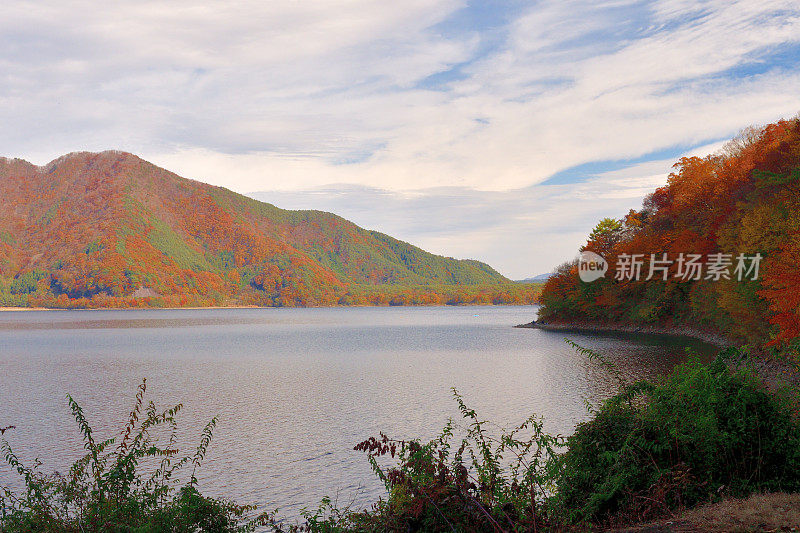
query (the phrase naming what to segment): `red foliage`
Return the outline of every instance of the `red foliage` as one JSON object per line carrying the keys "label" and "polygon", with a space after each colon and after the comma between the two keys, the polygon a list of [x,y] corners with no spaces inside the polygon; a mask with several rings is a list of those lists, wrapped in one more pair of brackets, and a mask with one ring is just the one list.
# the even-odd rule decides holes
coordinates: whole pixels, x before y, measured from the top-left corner
{"label": "red foliage", "polygon": [[[590,285],[580,282],[573,267],[566,266],[545,285],[542,296],[544,307],[541,316],[551,319],[597,319],[621,322],[649,322],[676,323],[722,331],[741,341],[786,345],[800,337],[800,216],[800,121],[795,119],[745,131],[719,154],[680,159],[666,186],[658,189],[646,199],[641,210],[632,212],[624,218],[618,242],[603,251],[612,268],[621,254],[643,254],[646,273],[651,253],[658,257],[665,253],[673,260],[681,254],[702,254],[725,253],[763,256],[761,279],[741,281],[685,280],[675,277],[678,265],[673,263],[667,280],[602,280]],[[586,246],[590,249],[597,247],[597,235]]]}
{"label": "red foliage", "polygon": [[[484,303],[532,302],[536,294],[529,288],[512,286],[504,279],[463,262],[429,256],[410,246],[405,251],[419,256],[411,266],[404,264],[403,251],[397,251],[386,240],[328,213],[283,211],[220,188],[186,180],[131,155],[118,152],[69,154],[41,168],[19,160],[0,160],[0,298],[8,294],[14,277],[27,276],[39,281],[30,295],[23,295],[29,305],[64,307],[127,307],[237,304],[302,306],[325,305]],[[452,281],[454,268],[481,274],[483,284],[470,282],[463,288]],[[432,259],[446,263],[439,273],[425,261]]]}

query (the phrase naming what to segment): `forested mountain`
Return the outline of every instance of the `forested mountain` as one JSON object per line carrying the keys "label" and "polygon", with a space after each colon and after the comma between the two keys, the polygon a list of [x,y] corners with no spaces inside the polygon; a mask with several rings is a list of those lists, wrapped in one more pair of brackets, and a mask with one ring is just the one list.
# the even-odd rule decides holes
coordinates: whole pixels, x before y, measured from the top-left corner
{"label": "forested mountain", "polygon": [[[779,347],[798,346],[800,337],[800,119],[781,121],[761,129],[748,129],[717,154],[680,159],[666,185],[647,197],[641,210],[631,212],[621,220],[604,220],[591,235],[584,249],[600,254],[610,263],[609,276],[589,283],[579,280],[577,262],[563,265],[543,288],[541,319],[549,322],[585,320],[605,323],[679,325],[703,328],[728,335],[732,340]],[[629,262],[636,253],[644,259],[641,278],[614,275],[615,267]],[[707,270],[696,280],[679,260],[681,256],[702,256]],[[751,258],[762,255],[758,271],[749,273],[740,281],[736,271],[739,256]],[[660,270],[649,280],[653,258],[662,259],[665,253],[673,262],[665,274]],[[714,262],[726,264],[729,279],[710,270]]]}
{"label": "forested mountain", "polygon": [[365,230],[334,214],[316,211],[286,211],[221,188],[180,177],[126,152],[71,153],[40,167],[19,159],[0,159],[0,305],[89,306],[196,305],[248,304],[274,306],[305,305],[447,303],[513,303],[532,299],[531,287],[519,288],[483,262],[440,257],[378,232]]}

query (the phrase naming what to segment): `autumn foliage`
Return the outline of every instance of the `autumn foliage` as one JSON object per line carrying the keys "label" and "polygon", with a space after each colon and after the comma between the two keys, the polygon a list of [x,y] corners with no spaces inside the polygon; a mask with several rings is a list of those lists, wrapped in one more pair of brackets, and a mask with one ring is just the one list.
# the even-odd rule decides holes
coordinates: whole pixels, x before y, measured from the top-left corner
{"label": "autumn foliage", "polygon": [[579,280],[576,263],[564,264],[543,289],[541,318],[550,321],[588,320],[615,323],[689,326],[727,334],[734,340],[759,345],[796,346],[800,337],[800,161],[800,120],[795,119],[746,130],[719,152],[705,157],[683,158],[677,162],[667,184],[647,197],[641,210],[631,212],[621,220],[604,220],[592,234],[584,248],[602,255],[608,261],[612,274],[622,254],[642,254],[646,257],[645,274],[651,254],[675,258],[682,254],[763,255],[758,279],[686,279],[676,276],[678,265],[671,265],[666,281],[660,275],[650,280],[617,280],[613,274],[590,284]]}
{"label": "autumn foliage", "polygon": [[271,306],[388,305],[482,303],[530,303],[535,297],[534,287],[514,284],[483,263],[437,256],[377,232],[365,230],[333,214],[313,211],[287,211],[217,187],[185,179],[124,152],[70,153],[40,168],[20,159],[0,159],[0,306],[94,307],[246,305]]}

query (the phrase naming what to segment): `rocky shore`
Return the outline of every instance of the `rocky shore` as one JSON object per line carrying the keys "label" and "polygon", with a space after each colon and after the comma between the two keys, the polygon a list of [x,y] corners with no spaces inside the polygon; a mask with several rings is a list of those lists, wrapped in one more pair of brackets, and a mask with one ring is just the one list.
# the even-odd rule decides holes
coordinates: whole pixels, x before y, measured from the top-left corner
{"label": "rocky shore", "polygon": [[615,323],[580,321],[553,321],[543,322],[534,320],[532,322],[515,326],[519,328],[530,328],[569,333],[589,334],[616,333],[648,334],[678,336],[694,338],[721,347],[728,347],[734,345],[727,338],[717,333],[702,330],[683,326],[675,326],[667,327],[656,325],[627,325]]}

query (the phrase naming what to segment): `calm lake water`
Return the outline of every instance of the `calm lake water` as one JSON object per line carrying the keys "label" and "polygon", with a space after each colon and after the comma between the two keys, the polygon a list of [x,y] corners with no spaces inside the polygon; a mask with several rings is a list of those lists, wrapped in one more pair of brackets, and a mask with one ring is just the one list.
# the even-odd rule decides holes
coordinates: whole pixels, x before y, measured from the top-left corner
{"label": "calm lake water", "polygon": [[[220,419],[209,454],[199,476],[203,492],[276,509],[289,518],[328,495],[342,503],[364,504],[383,494],[383,487],[373,476],[363,454],[351,450],[356,443],[381,431],[398,438],[431,438],[458,412],[450,389],[454,386],[481,416],[504,426],[514,426],[535,412],[545,417],[549,431],[568,435],[587,416],[584,399],[597,401],[614,391],[613,379],[602,369],[578,355],[564,341],[565,337],[606,354],[630,378],[661,376],[684,357],[687,346],[708,355],[712,349],[698,342],[649,336],[590,337],[510,327],[534,319],[535,307],[463,307],[0,312],[0,426],[17,425],[4,436],[24,459],[41,458],[44,471],[62,470],[81,453],[80,437],[65,400],[67,392],[80,403],[99,436],[112,436],[122,426],[131,408],[137,385],[146,377],[149,397],[162,407],[182,401],[182,441],[196,446],[202,426],[214,415]],[[0,465],[0,485],[17,482],[6,464]]]}

